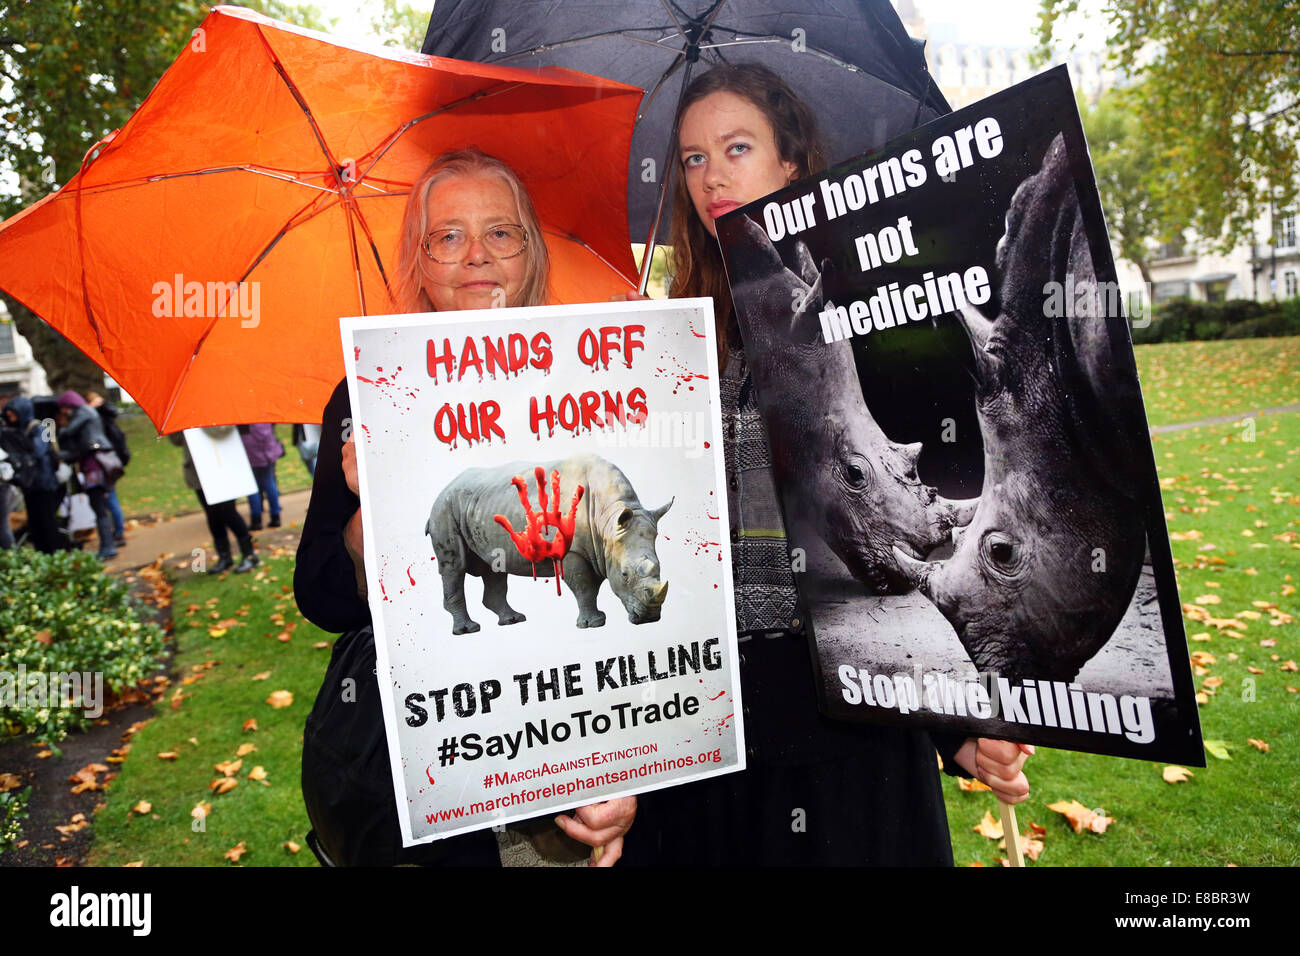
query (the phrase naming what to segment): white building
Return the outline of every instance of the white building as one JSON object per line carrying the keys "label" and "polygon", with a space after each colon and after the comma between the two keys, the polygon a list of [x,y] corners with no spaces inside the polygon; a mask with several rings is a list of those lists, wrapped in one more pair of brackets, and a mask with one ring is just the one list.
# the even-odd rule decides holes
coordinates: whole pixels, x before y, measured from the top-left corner
{"label": "white building", "polygon": [[30,345],[24,337],[19,334],[2,303],[0,303],[0,397],[22,394],[28,396],[49,394],[44,368],[34,359]]}

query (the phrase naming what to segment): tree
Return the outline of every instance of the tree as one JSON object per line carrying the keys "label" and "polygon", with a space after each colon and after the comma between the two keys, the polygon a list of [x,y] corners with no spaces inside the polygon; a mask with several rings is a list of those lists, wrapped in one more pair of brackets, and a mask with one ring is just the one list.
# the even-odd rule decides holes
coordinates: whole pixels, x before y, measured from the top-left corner
{"label": "tree", "polygon": [[[87,151],[109,132],[122,126],[182,49],[211,7],[209,3],[189,0],[99,0],[93,3],[52,3],[47,0],[0,0],[0,111],[6,132],[0,139],[0,218],[7,218],[66,183],[78,169]],[[75,346],[14,298],[0,291],[0,297],[21,334],[30,341],[35,359],[45,368],[52,391],[102,389],[104,373]],[[243,0],[244,4],[270,16],[315,28],[323,27],[318,9],[272,0]]]}
{"label": "tree", "polygon": [[429,21],[429,10],[432,5],[422,9],[418,9],[400,0],[382,0],[382,8],[371,17],[371,28],[374,35],[380,38],[385,45],[398,47],[410,51],[419,51],[423,43]]}
{"label": "tree", "polygon": [[1146,133],[1139,117],[1127,107],[1122,91],[1107,91],[1091,108],[1080,104],[1084,128],[1110,235],[1121,257],[1136,265],[1148,287],[1153,283],[1148,267],[1151,255],[1148,245],[1150,240],[1166,242],[1180,235],[1184,224],[1161,198],[1166,190],[1150,190],[1145,183],[1150,177],[1169,174],[1159,162],[1153,140]]}
{"label": "tree", "polygon": [[[1224,249],[1254,241],[1253,223],[1263,209],[1287,206],[1296,199],[1300,124],[1300,20],[1294,0],[1094,0],[1107,24],[1110,63],[1137,83],[1126,95],[1153,147],[1152,161],[1141,177],[1153,200],[1185,219],[1199,234]],[[1043,47],[1051,47],[1054,30],[1079,11],[1081,0],[1041,0],[1039,39]]]}

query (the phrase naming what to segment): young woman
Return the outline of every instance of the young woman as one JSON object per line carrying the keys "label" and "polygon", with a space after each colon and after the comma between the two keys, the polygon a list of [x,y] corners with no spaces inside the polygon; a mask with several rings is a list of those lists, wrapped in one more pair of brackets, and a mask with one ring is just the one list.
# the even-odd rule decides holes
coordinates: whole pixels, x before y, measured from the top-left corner
{"label": "young woman", "polygon": [[[304,734],[303,793],[318,845],[338,864],[432,863],[492,866],[499,864],[497,838],[490,829],[409,849],[402,849],[379,699],[371,618],[366,600],[362,517],[359,506],[355,449],[346,382],[340,382],[324,411],[313,488],[297,556],[294,592],[303,615],[326,631],[342,632]],[[472,149],[440,156],[413,186],[404,218],[395,294],[398,311],[419,312],[545,304],[550,263],[533,205],[517,175],[499,160]],[[607,867],[617,861],[637,804],[633,797],[580,807],[573,816],[559,815],[554,822],[566,836],[594,848],[593,863]],[[535,845],[545,849],[547,837],[560,835],[546,820],[527,829]],[[352,696],[342,694],[343,680],[353,679]]]}
{"label": "young woman", "polygon": [[678,175],[675,182],[671,296],[712,296],[716,315],[730,511],[747,759],[747,771],[643,795],[625,856],[628,862],[669,865],[951,864],[952,856],[935,756],[938,749],[946,771],[979,778],[1010,802],[1025,799],[1029,786],[1020,767],[1031,748],[1005,742],[829,721],[818,713],[812,664],[800,614],[770,463],[771,455],[753,393],[715,233],[714,218],[825,168],[811,112],[777,75],[759,65],[739,64],[717,68],[696,78],[685,92],[678,112]]}

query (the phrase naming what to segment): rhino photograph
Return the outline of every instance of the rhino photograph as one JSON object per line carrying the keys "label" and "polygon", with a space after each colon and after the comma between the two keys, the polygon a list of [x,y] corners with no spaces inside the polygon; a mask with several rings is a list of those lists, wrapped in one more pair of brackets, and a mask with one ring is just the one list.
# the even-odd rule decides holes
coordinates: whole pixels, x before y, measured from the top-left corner
{"label": "rhino photograph", "polygon": [[819,696],[827,716],[964,731],[1063,748],[1157,760],[1203,761],[1190,668],[1155,466],[1127,322],[1140,320],[1144,304],[1122,294],[1068,74],[1062,66],[917,129],[885,146],[720,218],[717,227],[760,410],[770,438],[795,575],[820,676]]}
{"label": "rhino photograph", "polygon": [[673,501],[656,508],[644,508],[624,473],[609,461],[589,453],[538,465],[516,462],[493,468],[468,468],[439,492],[424,530],[431,539],[443,585],[444,607],[452,616],[452,634],[476,633],[480,626],[469,617],[464,588],[466,574],[483,578],[483,605],[503,626],[524,622],[526,616],[511,607],[507,599],[508,576],[555,577],[557,596],[561,578],[577,600],[577,628],[602,627],[607,619],[596,603],[602,583],[606,581],[634,624],[658,622],[669,590],[654,547],[659,526]]}

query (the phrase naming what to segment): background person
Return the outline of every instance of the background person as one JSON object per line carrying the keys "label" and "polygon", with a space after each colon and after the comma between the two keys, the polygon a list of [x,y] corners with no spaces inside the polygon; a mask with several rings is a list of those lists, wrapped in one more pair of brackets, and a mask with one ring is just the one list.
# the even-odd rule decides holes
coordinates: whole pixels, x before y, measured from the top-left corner
{"label": "background person", "polygon": [[59,458],[76,466],[81,486],[86,493],[95,516],[99,542],[98,558],[104,562],[117,556],[112,513],[108,498],[116,480],[115,476],[105,468],[103,461],[109,457],[120,462],[103,430],[100,417],[78,392],[67,390],[59,396]]}
{"label": "background person", "polygon": [[[124,469],[129,462],[131,455],[125,434],[117,423],[119,411],[114,404],[106,401],[97,392],[91,391],[86,394],[86,403],[94,409],[100,417],[102,429],[111,446],[118,455]],[[123,547],[126,543],[124,521],[116,490],[116,482],[109,487],[107,501],[113,520],[115,547]]]}
{"label": "background person", "polygon": [[[183,474],[186,485],[194,490],[203,509],[218,557],[217,562],[207,570],[207,574],[216,574],[233,569],[236,574],[248,572],[259,564],[249,529],[240,515],[233,499],[212,504],[207,501],[183,431],[167,435],[170,442],[184,449]],[[221,440],[235,429],[235,425],[205,427],[201,430],[214,440]],[[235,566],[231,554],[229,535],[233,535],[241,551],[241,561]]]}
{"label": "background person", "polygon": [[249,530],[262,530],[262,499],[265,495],[270,515],[267,527],[274,528],[281,526],[281,512],[275,472],[275,462],[285,454],[284,447],[275,434],[273,424],[238,425],[248,459],[260,491],[248,497],[250,512]]}
{"label": "background person", "polygon": [[[29,455],[32,465],[21,473],[16,472],[10,482],[23,492],[26,510],[29,538],[33,547],[46,554],[72,547],[58,527],[57,510],[63,495],[63,487],[57,476],[57,450],[46,439],[44,424],[35,418],[33,402],[25,396],[15,396],[6,403],[3,410],[5,433],[3,442],[11,452],[11,468],[17,465],[16,459],[23,454]],[[4,531],[9,529],[8,512],[3,515]]]}

